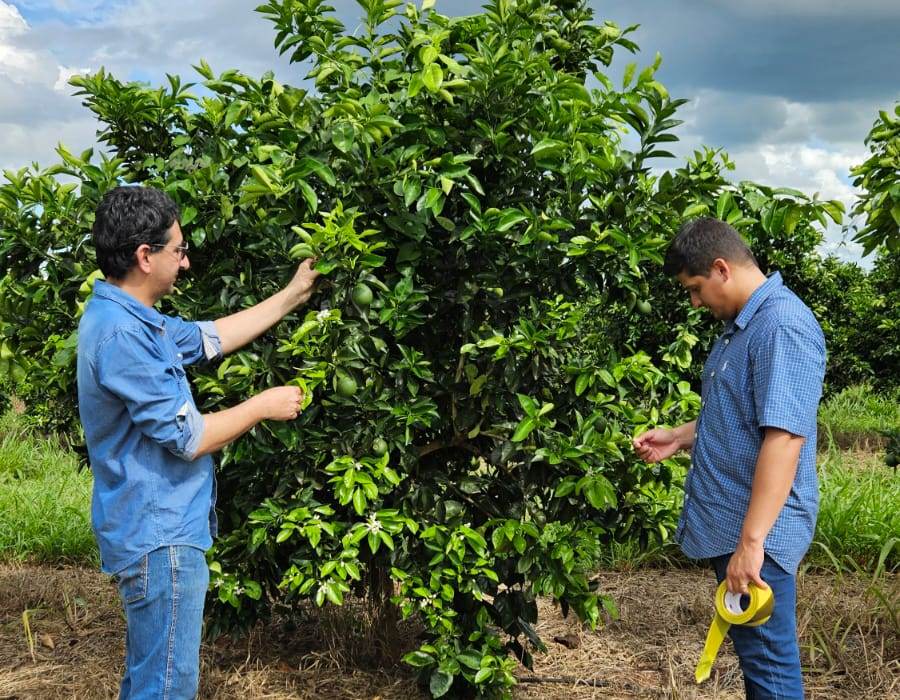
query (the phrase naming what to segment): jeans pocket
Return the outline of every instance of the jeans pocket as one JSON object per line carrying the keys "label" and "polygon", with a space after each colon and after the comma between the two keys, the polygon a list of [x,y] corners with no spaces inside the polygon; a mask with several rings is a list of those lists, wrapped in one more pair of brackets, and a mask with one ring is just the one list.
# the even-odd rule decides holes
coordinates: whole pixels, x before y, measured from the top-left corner
{"label": "jeans pocket", "polygon": [[136,562],[123,570],[116,575],[116,581],[120,595],[125,604],[129,604],[137,602],[145,598],[147,594],[148,576],[148,561],[149,555],[144,555]]}

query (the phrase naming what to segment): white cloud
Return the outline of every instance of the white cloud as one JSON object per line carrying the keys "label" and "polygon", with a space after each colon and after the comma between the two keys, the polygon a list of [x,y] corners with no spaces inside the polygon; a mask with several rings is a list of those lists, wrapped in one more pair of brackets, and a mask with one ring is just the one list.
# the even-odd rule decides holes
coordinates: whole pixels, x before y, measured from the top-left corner
{"label": "white cloud", "polygon": [[82,150],[94,144],[97,124],[91,115],[78,107],[65,82],[69,77],[85,69],[62,66],[50,51],[37,47],[35,32],[14,5],[0,1],[0,168],[16,169],[36,161],[44,166],[56,161],[55,149],[58,142],[65,142],[74,150]]}
{"label": "white cloud", "polygon": [[0,75],[5,75],[14,81],[20,84],[28,81],[38,59],[36,53],[17,46],[16,39],[27,33],[29,28],[26,22],[15,6],[0,1]]}
{"label": "white cloud", "polygon": [[95,145],[97,124],[89,114],[83,118],[51,121],[42,124],[28,125],[20,123],[0,122],[0,171],[7,168],[16,170],[35,161],[43,168],[60,160],[55,150],[58,143],[63,143],[71,152],[78,153]]}
{"label": "white cloud", "polygon": [[57,80],[52,88],[58,92],[62,92],[68,95],[71,90],[71,86],[67,85],[69,80],[76,75],[86,75],[92,72],[90,68],[72,68],[60,65]]}

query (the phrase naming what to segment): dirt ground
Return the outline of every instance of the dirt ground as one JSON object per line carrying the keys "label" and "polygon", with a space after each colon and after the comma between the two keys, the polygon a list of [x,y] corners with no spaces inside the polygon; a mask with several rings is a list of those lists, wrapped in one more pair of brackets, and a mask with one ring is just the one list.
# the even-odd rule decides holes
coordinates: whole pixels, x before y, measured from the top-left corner
{"label": "dirt ground", "polygon": [[[742,685],[736,659],[726,641],[707,684],[697,687],[692,674],[711,618],[712,576],[700,569],[600,573],[602,591],[614,595],[621,617],[592,632],[571,617],[565,620],[550,601],[542,601],[538,629],[549,650],[535,655],[534,672],[521,668],[515,698],[550,700],[601,698],[743,698]],[[123,620],[114,586],[104,575],[81,568],[56,568],[21,565],[0,565],[0,698],[115,698],[123,659]],[[362,618],[351,610],[311,610],[306,618],[262,624],[242,639],[221,638],[203,647],[201,699],[339,699],[400,700],[426,698],[405,666],[383,669],[366,666],[359,648],[366,643],[353,632]],[[900,582],[895,574],[876,582],[845,576],[803,574],[799,581],[799,625],[808,698],[847,700],[900,698],[900,637],[897,622]]]}

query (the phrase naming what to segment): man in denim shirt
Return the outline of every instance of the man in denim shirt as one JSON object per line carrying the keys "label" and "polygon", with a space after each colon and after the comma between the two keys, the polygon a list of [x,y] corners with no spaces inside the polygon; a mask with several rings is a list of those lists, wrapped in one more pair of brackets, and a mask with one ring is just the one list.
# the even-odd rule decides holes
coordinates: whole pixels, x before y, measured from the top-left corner
{"label": "man in denim shirt", "polygon": [[804,697],[796,630],[796,571],[813,538],[818,507],[816,464],[816,417],[825,368],[825,347],[823,334],[811,311],[783,284],[777,272],[766,278],[740,236],[727,223],[703,217],[684,224],[667,252],[665,267],[689,291],[693,307],[704,306],[725,323],[723,333],[713,347],[703,372],[701,412],[697,420],[672,429],[655,428],[633,440],[638,455],[647,462],[660,462],[682,449],[692,449],[692,464],[685,482],[684,506],[676,537],[688,557],[711,559],[719,581],[725,580],[731,593],[747,593],[749,583],[772,589],[776,605],[770,621],[758,627],[732,626],[729,633],[741,662],[747,698],[758,699]]}
{"label": "man in denim shirt", "polygon": [[194,402],[183,366],[203,360],[211,360],[246,345],[311,296],[317,274],[307,259],[284,289],[250,309],[210,322],[195,323],[160,314],[153,306],[173,290],[179,273],[190,266],[176,204],[162,191],[141,187],[118,187],[106,193],[97,210],[92,234],[99,265],[107,281],[97,281],[79,326],[77,371],[79,406],[93,475],[92,522],[100,550],[102,571],[115,575],[127,618],[126,667],[120,690],[120,698],[194,698],[197,692],[203,607],[209,576],[204,553],[216,535],[215,482],[211,455],[263,420],[292,420],[298,416],[304,396],[297,387],[273,387],[232,408],[201,415]]}

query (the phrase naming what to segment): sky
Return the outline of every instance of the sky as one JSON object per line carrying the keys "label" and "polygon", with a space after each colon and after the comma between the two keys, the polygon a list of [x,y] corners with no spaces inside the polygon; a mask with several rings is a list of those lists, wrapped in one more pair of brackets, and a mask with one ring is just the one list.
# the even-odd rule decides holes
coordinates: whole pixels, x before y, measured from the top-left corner
{"label": "sky", "polygon": [[[646,66],[659,50],[664,60],[657,76],[673,96],[691,100],[678,114],[685,122],[676,132],[682,140],[671,149],[680,159],[665,164],[676,168],[681,158],[702,145],[725,149],[737,165],[731,177],[794,188],[851,205],[855,195],[849,170],[868,155],[864,141],[880,109],[890,110],[900,97],[900,0],[590,0],[598,21],[610,19],[622,26],[641,25],[631,37],[642,49],[636,57],[623,50],[615,58],[610,75],[619,76],[630,61]],[[200,79],[190,67],[204,57],[216,73],[233,67],[255,76],[272,69],[281,82],[297,84],[306,76],[302,66],[293,66],[274,50],[272,25],[253,10],[263,0],[0,0],[0,169],[54,163],[57,142],[77,153],[96,144],[97,123],[66,82],[74,74],[104,68],[121,79],[161,84],[168,72],[188,80]],[[860,248],[841,239],[839,227],[831,226],[824,249],[846,259],[859,260]],[[478,12],[483,0],[437,0],[436,10],[450,16]],[[329,0],[349,31],[359,26],[360,9],[355,0]]]}

